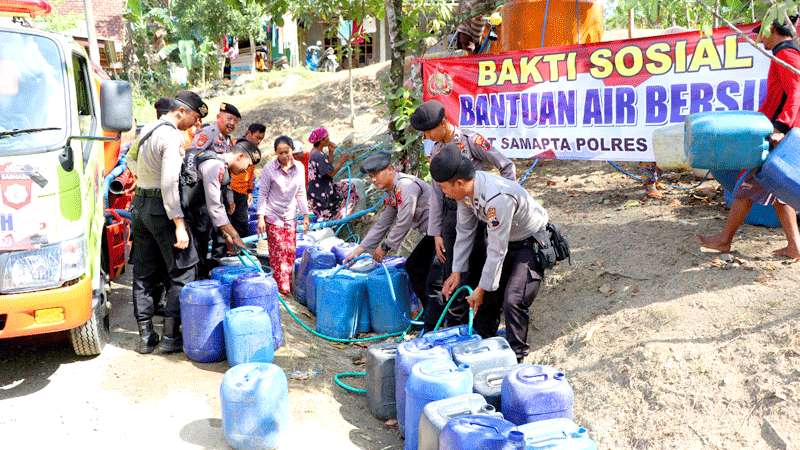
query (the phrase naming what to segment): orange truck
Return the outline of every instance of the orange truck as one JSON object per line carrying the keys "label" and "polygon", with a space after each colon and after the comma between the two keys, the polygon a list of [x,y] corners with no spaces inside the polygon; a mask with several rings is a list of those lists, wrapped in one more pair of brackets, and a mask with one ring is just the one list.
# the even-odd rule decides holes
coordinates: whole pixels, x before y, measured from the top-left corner
{"label": "orange truck", "polygon": [[106,79],[93,67],[83,48],[69,37],[32,28],[27,19],[51,12],[51,6],[44,0],[0,0],[0,339],[68,330],[75,352],[80,355],[99,355],[109,337],[109,304],[107,296],[110,278],[119,274],[127,256],[130,225],[125,213],[109,205],[108,185],[124,170],[124,160],[119,160],[119,135],[132,128],[132,102],[130,85],[126,82]]}

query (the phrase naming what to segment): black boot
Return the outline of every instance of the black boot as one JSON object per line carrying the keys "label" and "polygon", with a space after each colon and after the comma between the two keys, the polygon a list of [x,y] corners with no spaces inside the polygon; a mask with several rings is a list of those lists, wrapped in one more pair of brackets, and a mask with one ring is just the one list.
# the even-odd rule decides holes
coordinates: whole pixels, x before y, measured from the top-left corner
{"label": "black boot", "polygon": [[154,330],[152,320],[138,321],[139,340],[137,344],[136,351],[142,354],[147,354],[152,353],[159,342],[159,335]]}
{"label": "black boot", "polygon": [[180,328],[180,319],[173,317],[164,317],[163,337],[159,345],[159,350],[164,353],[173,353],[182,351],[182,338]]}

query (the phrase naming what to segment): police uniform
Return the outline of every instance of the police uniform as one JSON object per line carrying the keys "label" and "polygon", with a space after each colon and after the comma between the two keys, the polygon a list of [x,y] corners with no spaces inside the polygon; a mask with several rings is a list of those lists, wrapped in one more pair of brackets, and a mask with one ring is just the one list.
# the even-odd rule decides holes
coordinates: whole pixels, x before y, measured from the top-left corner
{"label": "police uniform", "polygon": [[[400,172],[396,172],[392,188],[385,200],[385,206],[360,245],[371,252],[379,245],[387,252],[399,249],[408,232],[413,229],[424,235],[406,260],[405,265],[413,291],[424,305],[426,329],[433,329],[438,317],[429,307],[427,284],[428,275],[435,251],[433,238],[426,235],[429,217],[429,203],[431,192],[430,185],[416,177]],[[362,173],[372,173],[385,169],[391,162],[389,153],[379,152],[366,158],[361,168]]]}
{"label": "police uniform", "polygon": [[[204,127],[195,136],[190,147],[199,150],[205,150],[209,149],[219,154],[229,153],[233,145],[233,140],[231,136],[224,135],[217,124],[213,123]],[[213,242],[212,255],[213,259],[219,259],[226,255],[227,247],[224,238],[212,229],[210,231]],[[233,105],[228,103],[221,103],[219,111],[231,114],[241,119],[241,115],[237,108]],[[223,197],[226,205],[234,203],[234,196],[232,191],[225,186],[223,188]],[[204,265],[208,260],[205,253],[200,255],[204,264],[201,264],[201,272],[205,267]]]}
{"label": "police uniform", "polygon": [[[453,271],[462,273],[470,269],[476,271],[481,268],[478,286],[486,292],[483,303],[476,314],[474,325],[476,331],[483,337],[493,337],[498,329],[501,311],[505,314],[506,338],[520,360],[528,353],[527,336],[529,321],[529,309],[537,294],[544,272],[536,257],[534,234],[544,230],[549,220],[547,211],[519,184],[486,172],[475,171],[473,195],[458,203],[457,235],[453,257]],[[487,255],[484,264],[470,268],[469,256],[475,235],[478,231],[479,223],[487,224]],[[459,156],[453,147],[448,146],[431,164],[431,174],[441,181],[452,178],[441,174],[449,172],[441,168]]]}
{"label": "police uniform", "polygon": [[[133,278],[132,291],[135,317],[138,323],[141,341],[138,349],[143,353],[152,351],[159,338],[152,329],[152,317],[166,273],[167,285],[163,345],[174,344],[179,337],[179,293],[183,286],[195,279],[195,266],[199,259],[192,243],[185,249],[176,249],[175,225],[173,219],[184,217],[180,202],[178,181],[181,167],[183,146],[183,134],[170,120],[159,120],[146,126],[141,135],[149,137],[137,146],[137,187],[132,205],[133,244],[132,248]],[[176,101],[203,115],[207,108],[198,95],[188,91],[182,91],[176,97]]]}
{"label": "police uniform", "polygon": [[[430,283],[435,290],[452,273],[453,249],[456,237],[456,217],[457,205],[453,200],[445,197],[439,184],[433,181],[427,234],[431,236],[441,236],[445,246],[445,263],[438,271],[432,271]],[[488,170],[492,167],[497,168],[502,176],[512,181],[516,179],[515,166],[511,160],[497,150],[480,134],[461,130],[454,126],[454,134],[449,142],[435,142],[430,153],[433,158],[449,143],[456,144],[462,154],[471,161],[475,170]],[[419,131],[431,130],[439,125],[445,117],[445,108],[439,101],[431,100],[420,106],[413,114],[411,120],[412,126]],[[470,260],[472,267],[480,264],[486,259],[485,226],[481,224],[474,238]],[[467,306],[464,297],[453,303],[448,316],[448,324],[466,323]],[[476,285],[480,277],[479,273],[472,271],[464,278],[464,282],[471,286]],[[441,303],[447,299],[440,299]]]}

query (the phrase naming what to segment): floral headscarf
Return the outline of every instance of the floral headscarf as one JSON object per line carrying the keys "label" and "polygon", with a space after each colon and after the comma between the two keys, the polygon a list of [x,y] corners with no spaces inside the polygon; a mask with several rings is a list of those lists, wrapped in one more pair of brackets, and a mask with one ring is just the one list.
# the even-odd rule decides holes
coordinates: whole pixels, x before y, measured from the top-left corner
{"label": "floral headscarf", "polygon": [[315,144],[320,142],[327,138],[328,138],[329,134],[327,130],[323,127],[321,127],[314,130],[309,136],[308,140],[311,144]]}

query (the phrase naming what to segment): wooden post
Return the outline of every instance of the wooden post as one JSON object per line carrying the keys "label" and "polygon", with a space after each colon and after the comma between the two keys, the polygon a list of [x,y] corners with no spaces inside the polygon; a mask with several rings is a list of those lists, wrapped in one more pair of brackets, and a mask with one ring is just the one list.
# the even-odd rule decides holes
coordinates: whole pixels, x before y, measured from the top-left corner
{"label": "wooden post", "polygon": [[632,39],[634,34],[635,26],[634,18],[635,14],[635,10],[633,8],[628,11],[628,35],[629,39]]}

